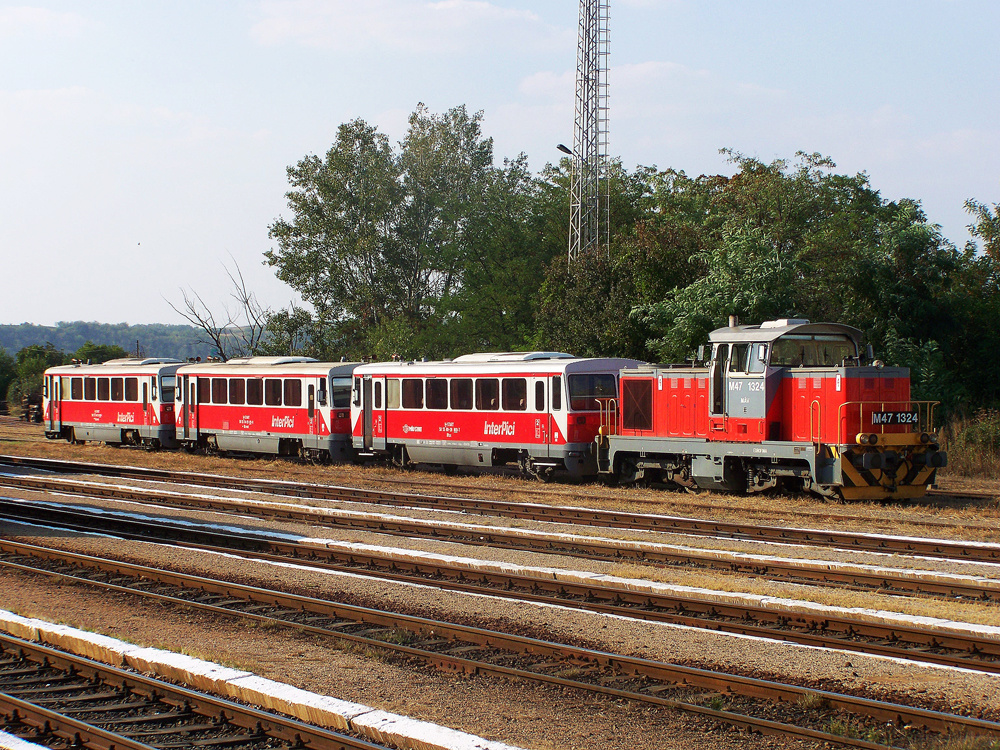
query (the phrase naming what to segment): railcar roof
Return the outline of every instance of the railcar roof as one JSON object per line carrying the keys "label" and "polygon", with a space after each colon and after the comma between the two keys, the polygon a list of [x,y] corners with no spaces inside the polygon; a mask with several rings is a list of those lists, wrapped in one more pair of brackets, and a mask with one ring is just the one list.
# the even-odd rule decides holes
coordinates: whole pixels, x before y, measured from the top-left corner
{"label": "railcar roof", "polygon": [[787,334],[837,334],[846,335],[859,345],[864,334],[860,330],[843,324],[831,323],[812,323],[805,319],[780,319],[766,322],[759,325],[746,325],[716,329],[709,334],[711,343],[748,342],[760,342],[769,343]]}
{"label": "railcar roof", "polygon": [[322,375],[349,375],[360,362],[323,362],[310,358],[254,357],[235,359],[224,362],[213,362],[193,363],[185,365],[178,370],[178,375],[210,375],[219,376],[226,375],[247,377],[289,374]]}
{"label": "railcar roof", "polygon": [[578,358],[564,357],[542,358],[513,358],[487,359],[478,358],[468,359],[461,357],[454,360],[423,362],[417,361],[368,363],[359,367],[354,374],[406,375],[423,376],[445,376],[458,373],[483,375],[493,373],[498,374],[524,372],[585,372],[606,371],[615,372],[626,367],[634,367],[645,363],[638,360],[619,358]]}
{"label": "railcar roof", "polygon": [[184,364],[182,360],[170,358],[121,358],[94,364],[78,363],[48,368],[44,373],[55,375],[107,375],[146,371],[174,371]]}

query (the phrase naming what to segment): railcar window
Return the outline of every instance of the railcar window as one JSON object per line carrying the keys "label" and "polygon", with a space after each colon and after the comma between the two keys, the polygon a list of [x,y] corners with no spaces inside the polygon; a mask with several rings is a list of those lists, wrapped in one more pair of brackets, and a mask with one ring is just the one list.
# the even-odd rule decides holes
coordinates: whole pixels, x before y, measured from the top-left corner
{"label": "railcar window", "polygon": [[400,379],[387,379],[386,384],[386,395],[387,401],[386,406],[390,409],[399,409],[401,401],[400,392]]}
{"label": "railcar window", "polygon": [[527,406],[527,387],[525,378],[506,378],[502,380],[502,403],[504,411],[517,411],[526,410]]}
{"label": "railcar window", "polygon": [[278,379],[269,378],[264,380],[264,396],[265,404],[271,406],[280,406],[282,402],[282,381]]}
{"label": "railcar window", "polygon": [[97,378],[97,400],[102,401],[108,401],[110,396],[110,387],[109,378],[105,377]]}
{"label": "railcar window", "polygon": [[779,338],[772,344],[770,362],[771,366],[806,367],[828,367],[837,366],[847,359],[857,357],[855,343],[847,335],[829,334],[788,334]]}
{"label": "railcar window", "polygon": [[85,400],[91,401],[96,400],[96,378],[87,378],[84,380]]}
{"label": "railcar window", "polygon": [[246,381],[242,378],[230,378],[228,386],[228,400],[231,405],[241,405],[245,404],[246,398]]}
{"label": "railcar window", "polygon": [[199,404],[211,404],[211,382],[210,378],[204,377],[199,377],[197,380],[197,385],[198,391],[197,395]]}
{"label": "railcar window", "polygon": [[124,379],[124,393],[125,401],[134,402],[138,401],[138,379],[134,377],[129,377]]}
{"label": "railcar window", "polygon": [[652,430],[652,380],[648,379],[641,380],[628,378],[622,381],[622,424],[624,429],[637,430]]}
{"label": "railcar window", "polygon": [[552,376],[552,411],[561,411],[562,403],[561,376]]}
{"label": "railcar window", "polygon": [[263,402],[263,380],[260,378],[247,379],[246,395],[248,405],[261,405]]}
{"label": "railcar window", "polygon": [[576,374],[568,376],[570,407],[572,411],[589,410],[596,410],[600,408],[597,398],[614,398],[616,394],[616,379],[614,375],[590,373],[591,374]]}
{"label": "railcar window", "polygon": [[162,400],[164,403],[168,403],[174,400],[174,391],[176,384],[176,377],[171,375],[172,376],[164,376],[161,378],[162,388]]}
{"label": "railcar window", "polygon": [[302,402],[302,384],[300,379],[284,379],[284,406],[301,406]]}
{"label": "railcar window", "polygon": [[426,395],[427,409],[446,410],[448,407],[448,380],[441,378],[435,378],[426,380]]}
{"label": "railcar window", "polygon": [[458,410],[471,410],[473,405],[473,381],[469,378],[457,378],[450,381],[451,408]]}
{"label": "railcar window", "polygon": [[374,409],[382,409],[382,385],[381,381],[374,381]]}
{"label": "railcar window", "polygon": [[79,377],[75,377],[71,379],[71,398],[74,400],[83,400],[83,379]]}
{"label": "railcar window", "polygon": [[332,393],[332,406],[335,408],[349,408],[351,404],[351,378],[334,378],[332,382],[331,395]]}
{"label": "railcar window", "polygon": [[746,373],[748,370],[748,364],[747,360],[750,350],[750,345],[745,343],[733,344],[730,360],[729,371],[732,372]]}
{"label": "railcar window", "polygon": [[211,378],[212,404],[227,404],[228,381],[226,378]]}
{"label": "railcar window", "polygon": [[535,384],[535,411],[541,412],[545,412],[545,385],[544,381],[537,381]]}
{"label": "railcar window", "polygon": [[423,379],[419,378],[408,378],[403,380],[401,384],[402,396],[402,407],[405,409],[419,409],[423,408]]}
{"label": "railcar window", "polygon": [[499,379],[477,379],[475,382],[475,400],[476,408],[480,410],[497,410],[499,407]]}
{"label": "railcar window", "polygon": [[110,400],[119,402],[124,400],[124,389],[123,378],[118,377],[110,378]]}
{"label": "railcar window", "polygon": [[59,395],[61,400],[66,400],[71,398],[71,378],[64,376],[61,379],[60,393]]}

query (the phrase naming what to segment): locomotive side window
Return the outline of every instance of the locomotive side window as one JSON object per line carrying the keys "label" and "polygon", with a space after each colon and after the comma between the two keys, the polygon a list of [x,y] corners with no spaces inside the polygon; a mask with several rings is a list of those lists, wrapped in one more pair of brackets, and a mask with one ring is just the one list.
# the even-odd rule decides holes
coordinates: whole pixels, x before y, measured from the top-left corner
{"label": "locomotive side window", "polygon": [[199,404],[207,404],[211,403],[211,380],[206,377],[199,377],[197,380],[197,389],[198,387],[197,399]]}
{"label": "locomotive side window", "polygon": [[545,412],[545,385],[544,381],[537,381],[535,384],[535,411],[541,412]]}
{"label": "locomotive side window", "polygon": [[228,382],[226,378],[211,378],[211,386],[212,404],[226,404],[227,402]]}
{"label": "locomotive side window", "polygon": [[124,400],[124,387],[123,378],[119,377],[114,377],[110,379],[111,395],[110,400],[119,402]]}
{"label": "locomotive side window", "polygon": [[837,366],[845,360],[857,356],[856,346],[848,336],[841,334],[788,334],[775,341],[771,348],[770,364],[774,366],[804,367],[828,367]]}
{"label": "locomotive side window", "polygon": [[552,376],[552,394],[551,399],[553,411],[561,411],[562,407],[562,403],[561,376]]}
{"label": "locomotive side window", "polygon": [[233,378],[229,380],[228,391],[228,400],[231,405],[241,405],[245,404],[246,396],[246,381],[241,378]]}
{"label": "locomotive side window", "polygon": [[751,345],[743,343],[732,345],[732,352],[730,360],[729,371],[732,372],[746,373],[748,370],[748,364],[747,360]]}
{"label": "locomotive side window", "polygon": [[441,378],[429,378],[426,382],[426,395],[427,409],[446,410],[448,407],[448,380]]}
{"label": "locomotive side window", "polygon": [[451,380],[450,384],[451,404],[451,409],[462,410],[471,410],[473,405],[473,383],[472,379],[466,378],[458,378]]}
{"label": "locomotive side window", "polygon": [[302,382],[298,379],[284,379],[284,405],[289,406],[301,406],[302,402]]}
{"label": "locomotive side window", "polygon": [[506,411],[516,411],[526,410],[527,406],[527,387],[525,378],[504,378],[502,382],[502,397],[503,409]]}
{"label": "locomotive side window", "polygon": [[419,409],[423,408],[423,379],[419,378],[408,378],[403,380],[401,384],[402,396],[402,407],[405,409]]}
{"label": "locomotive side window", "polygon": [[247,405],[261,405],[263,402],[263,380],[260,378],[252,378],[247,381],[246,389]]}
{"label": "locomotive side window", "polygon": [[71,386],[70,390],[72,400],[83,400],[83,379],[79,377],[74,377],[71,381]]}
{"label": "locomotive side window", "polygon": [[476,408],[480,410],[497,410],[499,406],[499,379],[477,379],[475,382],[475,400]]}
{"label": "locomotive side window", "polygon": [[264,381],[264,396],[265,404],[271,406],[280,406],[282,402],[282,381],[279,379],[269,378]]}
{"label": "locomotive side window", "polygon": [[613,374],[577,374],[569,376],[568,381],[570,400],[570,408],[575,411],[586,410],[596,410],[600,408],[597,398],[614,398],[616,394],[616,380]]}
{"label": "locomotive side window", "polygon": [[108,401],[110,398],[110,387],[109,378],[105,377],[97,378],[97,400],[102,401]]}
{"label": "locomotive side window", "polygon": [[401,401],[400,384],[399,379],[386,379],[386,408],[391,409],[399,409]]}
{"label": "locomotive side window", "polygon": [[754,343],[751,347],[748,373],[763,373],[767,359],[767,345],[763,343]]}
{"label": "locomotive side window", "polygon": [[125,401],[134,402],[138,401],[138,378],[134,377],[129,377],[124,379],[124,391]]}
{"label": "locomotive side window", "polygon": [[96,400],[96,378],[85,378],[84,383],[85,400],[91,401]]}
{"label": "locomotive side window", "polygon": [[724,406],[724,374],[729,352],[729,344],[720,344],[716,346],[715,354],[715,358],[713,366],[713,414],[722,414]]}

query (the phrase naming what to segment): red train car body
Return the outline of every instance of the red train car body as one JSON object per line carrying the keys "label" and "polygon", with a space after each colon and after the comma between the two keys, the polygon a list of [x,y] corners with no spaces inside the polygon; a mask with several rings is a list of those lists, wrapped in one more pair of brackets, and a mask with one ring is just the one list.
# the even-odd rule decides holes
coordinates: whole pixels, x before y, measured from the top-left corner
{"label": "red train car body", "polygon": [[152,448],[177,446],[174,437],[174,388],[175,371],[184,364],[179,360],[162,358],[119,359],[93,365],[80,363],[50,368],[45,371],[43,383],[43,416],[46,437],[53,439],[67,439],[72,442],[101,441],[111,444],[143,445]]}

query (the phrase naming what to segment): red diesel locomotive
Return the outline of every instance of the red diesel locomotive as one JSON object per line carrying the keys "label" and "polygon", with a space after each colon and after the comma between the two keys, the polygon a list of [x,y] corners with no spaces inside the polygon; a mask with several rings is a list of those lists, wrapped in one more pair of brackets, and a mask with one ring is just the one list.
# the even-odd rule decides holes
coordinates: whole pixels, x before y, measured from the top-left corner
{"label": "red diesel locomotive", "polygon": [[568,354],[548,352],[467,354],[446,362],[392,362],[361,365],[354,372],[354,396],[351,409],[354,447],[360,457],[387,456],[400,466],[412,462],[442,465],[448,470],[458,466],[489,467],[517,463],[523,473],[546,481],[559,469],[579,477],[596,473],[593,441],[600,425],[600,399],[616,397],[618,370],[642,363],[626,359],[580,359]]}
{"label": "red diesel locomotive", "polygon": [[602,400],[602,428],[595,442],[599,471],[625,482],[649,479],[684,486],[736,492],[759,491],[782,485],[847,499],[913,498],[921,496],[947,461],[933,430],[934,403],[911,400],[908,369],[882,366],[880,362],[862,365],[861,332],[848,326],[787,319],[750,326],[733,326],[711,332],[712,360],[705,366],[648,365],[621,370],[618,397]]}
{"label": "red diesel locomotive", "polygon": [[177,371],[176,440],[187,449],[201,448],[211,452],[231,451],[305,457],[320,463],[349,460],[352,456],[350,441],[350,409],[351,375],[358,363],[322,363],[307,357],[257,357],[185,365]]}
{"label": "red diesel locomotive", "polygon": [[184,364],[180,360],[163,358],[118,359],[95,365],[79,363],[46,369],[43,381],[43,417],[46,437],[53,439],[66,439],[72,442],[103,441],[109,444],[143,445],[148,448],[174,447],[174,398],[175,372]]}

